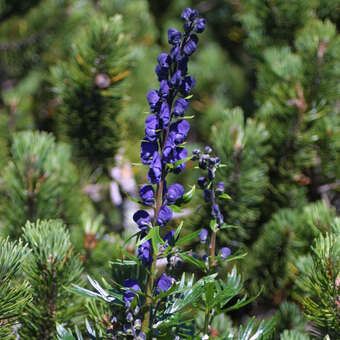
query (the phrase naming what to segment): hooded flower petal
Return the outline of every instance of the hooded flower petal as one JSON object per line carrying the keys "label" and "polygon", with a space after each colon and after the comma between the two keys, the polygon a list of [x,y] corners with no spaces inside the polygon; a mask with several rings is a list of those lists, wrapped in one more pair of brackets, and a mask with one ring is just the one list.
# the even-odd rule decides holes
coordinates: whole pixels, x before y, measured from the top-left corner
{"label": "hooded flower petal", "polygon": [[148,212],[144,210],[139,210],[133,215],[133,219],[137,224],[141,230],[146,230],[146,229],[151,222],[151,218]]}
{"label": "hooded flower petal", "polygon": [[140,291],[141,290],[139,285],[137,281],[132,279],[126,279],[123,284],[125,288],[130,288],[133,290],[126,290],[124,291],[123,298],[125,303],[130,303],[136,295],[136,294],[134,291]]}
{"label": "hooded flower petal", "polygon": [[172,284],[172,279],[165,274],[162,274],[159,278],[157,282],[157,293],[163,292],[163,293],[167,291],[171,288]]}
{"label": "hooded flower petal", "polygon": [[159,103],[160,97],[157,91],[155,90],[150,90],[147,95],[147,99],[149,103],[151,112],[155,112],[157,108],[157,104]]}
{"label": "hooded flower petal", "polygon": [[151,164],[154,153],[158,150],[158,144],[155,142],[151,142],[144,140],[146,141],[142,141],[141,146],[141,160],[143,164]]}
{"label": "hooded flower petal", "polygon": [[159,183],[161,181],[162,171],[162,165],[160,156],[158,152],[156,152],[153,154],[153,158],[149,169],[148,176],[147,176],[150,183],[153,184]]}
{"label": "hooded flower petal", "polygon": [[161,106],[160,113],[160,120],[162,129],[167,129],[169,125],[170,119],[170,110],[169,105],[167,102],[163,102]]}
{"label": "hooded flower petal", "polygon": [[208,230],[204,228],[203,227],[199,235],[199,236],[201,243],[205,243],[207,239],[208,235]]}
{"label": "hooded flower petal", "polygon": [[178,98],[174,104],[174,106],[173,113],[175,117],[182,117],[188,108],[189,106],[189,102],[186,100],[182,98]]}
{"label": "hooded flower petal", "polygon": [[167,196],[167,203],[171,205],[171,204],[175,204],[177,200],[181,199],[184,193],[184,189],[182,185],[180,184],[172,184],[168,187]]}
{"label": "hooded flower petal", "polygon": [[168,40],[169,44],[174,45],[176,45],[180,43],[182,35],[181,36],[181,32],[173,28],[170,28],[168,31]]}
{"label": "hooded flower petal", "polygon": [[231,255],[231,251],[228,247],[224,247],[220,249],[219,254],[221,257],[225,259],[226,258],[230,256]]}
{"label": "hooded flower petal", "polygon": [[143,265],[149,267],[151,264],[153,260],[152,257],[152,246],[150,240],[148,240],[140,245],[138,248],[137,254],[138,258],[142,261]]}
{"label": "hooded flower petal", "polygon": [[144,184],[140,189],[139,193],[142,200],[144,204],[150,206],[153,204],[154,200],[154,194],[155,196],[154,188],[150,185]]}
{"label": "hooded flower petal", "polygon": [[157,222],[157,224],[161,227],[165,226],[170,220],[172,217],[172,210],[167,206],[165,205],[161,207],[158,213]]}
{"label": "hooded flower petal", "polygon": [[148,141],[152,142],[156,141],[157,138],[159,133],[158,132],[157,130],[159,129],[159,121],[157,116],[153,114],[152,114],[148,116],[145,121],[145,137]]}

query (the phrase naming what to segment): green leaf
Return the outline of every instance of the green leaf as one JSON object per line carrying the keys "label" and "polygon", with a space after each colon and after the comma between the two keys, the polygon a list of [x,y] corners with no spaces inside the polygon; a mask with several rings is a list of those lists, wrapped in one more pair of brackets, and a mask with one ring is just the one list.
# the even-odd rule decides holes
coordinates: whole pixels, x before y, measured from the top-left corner
{"label": "green leaf", "polygon": [[190,100],[193,96],[193,94],[192,94],[190,95],[189,95],[183,99]]}
{"label": "green leaf", "polygon": [[183,260],[188,262],[204,271],[206,269],[206,265],[204,261],[199,260],[190,255],[185,254],[181,253],[179,255]]}
{"label": "green leaf", "polygon": [[219,194],[218,198],[227,199],[231,199],[231,198],[228,194],[224,193],[220,195]]}
{"label": "green leaf", "polygon": [[196,231],[185,236],[181,238],[176,242],[175,246],[178,246],[186,243],[193,239],[198,237],[198,236],[201,231],[199,230],[197,231]]}
{"label": "green leaf", "polygon": [[159,226],[155,226],[150,230],[149,234],[151,233],[152,244],[154,252],[156,253],[158,252],[159,244],[164,244],[164,240],[160,237],[159,230]]}
{"label": "green leaf", "polygon": [[171,205],[169,206],[172,211],[176,213],[181,213],[182,211],[180,207],[176,205]]}
{"label": "green leaf", "polygon": [[187,162],[188,161],[192,159],[192,156],[189,156],[183,159],[179,160],[173,164],[174,169],[175,168],[180,165]]}
{"label": "green leaf", "polygon": [[214,219],[210,221],[210,229],[214,232],[216,232],[216,228],[217,224],[216,219]]}
{"label": "green leaf", "polygon": [[235,229],[239,229],[240,227],[241,226],[229,225],[225,223],[220,227],[221,231],[223,229],[230,229],[234,228]]}
{"label": "green leaf", "polygon": [[193,197],[195,193],[195,185],[193,185],[191,189],[188,192],[184,193],[184,194],[181,200],[179,201],[182,203],[186,203],[190,202]]}
{"label": "green leaf", "polygon": [[181,222],[177,228],[176,229],[174,236],[174,240],[176,241],[179,236],[180,233],[184,223],[182,220]]}
{"label": "green leaf", "polygon": [[142,204],[142,202],[132,197],[129,193],[125,192],[125,194],[129,200],[131,200],[133,202],[138,204]]}

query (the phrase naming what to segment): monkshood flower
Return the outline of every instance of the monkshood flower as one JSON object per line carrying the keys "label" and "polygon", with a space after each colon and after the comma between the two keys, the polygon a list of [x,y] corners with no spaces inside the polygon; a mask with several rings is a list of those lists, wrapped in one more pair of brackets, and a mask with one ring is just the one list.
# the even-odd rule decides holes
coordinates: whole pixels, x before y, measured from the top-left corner
{"label": "monkshood flower", "polygon": [[226,258],[230,256],[231,255],[231,251],[228,247],[224,247],[220,249],[219,254],[222,258]]}
{"label": "monkshood flower", "polygon": [[133,219],[141,230],[145,231],[151,223],[151,218],[148,212],[144,210],[139,210],[133,215]]}
{"label": "monkshood flower", "polygon": [[200,233],[199,236],[201,243],[206,243],[208,235],[208,230],[204,228],[203,228]]}
{"label": "monkshood flower", "polygon": [[130,288],[133,290],[128,289],[124,291],[123,298],[124,302],[127,304],[131,303],[131,302],[136,295],[136,292],[133,291],[140,291],[140,287],[137,281],[132,279],[126,279],[123,284],[125,288]]}
{"label": "monkshood flower", "polygon": [[[188,63],[191,56],[196,51],[199,40],[195,33],[203,33],[205,26],[205,20],[200,18],[196,10],[185,8],[181,16],[184,23],[184,33],[172,27],[168,31],[168,41],[171,46],[169,53],[162,53],[158,56],[155,70],[159,83],[159,87],[148,92],[146,97],[150,108],[150,112],[145,121],[145,135],[142,141],[140,154],[142,163],[148,166],[147,178],[148,182],[141,187],[139,194],[143,205],[148,206],[153,210],[153,217],[145,210],[138,210],[133,217],[140,230],[139,237],[148,239],[138,246],[137,255],[144,266],[148,267],[148,277],[147,281],[146,302],[149,306],[149,313],[153,307],[149,297],[155,293],[165,292],[171,288],[174,280],[166,273],[157,278],[155,269],[156,261],[159,257],[159,253],[175,243],[174,237],[175,233],[172,229],[163,236],[164,244],[155,246],[155,238],[159,239],[156,233],[160,232],[158,228],[163,228],[169,224],[173,216],[172,207],[183,199],[184,189],[182,185],[178,183],[167,185],[167,174],[172,173],[177,174],[183,171],[188,160],[192,158],[188,153],[184,145],[190,129],[190,125],[185,114],[189,106],[190,93],[196,82],[193,76],[188,74]],[[176,263],[182,261],[178,256]],[[175,254],[168,257],[173,259]]]}
{"label": "monkshood flower", "polygon": [[143,265],[147,267],[148,267],[152,264],[153,260],[152,255],[152,246],[150,240],[148,240],[140,245],[138,248],[137,254],[139,259],[141,260]]}
{"label": "monkshood flower", "polygon": [[177,203],[175,202],[182,198],[184,193],[184,189],[182,185],[177,183],[175,184],[171,184],[168,189],[167,192],[167,204],[171,205]]}
{"label": "monkshood flower", "polygon": [[160,292],[164,292],[163,293],[170,289],[172,285],[172,279],[165,274],[162,274],[159,278],[157,282],[157,294],[159,294]]}

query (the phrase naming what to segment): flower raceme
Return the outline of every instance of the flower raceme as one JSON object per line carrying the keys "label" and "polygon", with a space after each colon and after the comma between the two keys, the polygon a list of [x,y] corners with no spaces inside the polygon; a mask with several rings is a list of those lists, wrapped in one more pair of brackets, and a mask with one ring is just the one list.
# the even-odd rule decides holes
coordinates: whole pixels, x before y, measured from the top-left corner
{"label": "flower raceme", "polygon": [[[184,187],[178,183],[167,185],[166,178],[170,172],[177,174],[183,171],[186,165],[186,161],[190,158],[184,144],[190,129],[190,125],[184,116],[189,106],[188,96],[195,85],[195,79],[188,72],[188,64],[190,56],[195,52],[199,39],[195,33],[202,33],[205,28],[205,19],[199,18],[196,10],[186,8],[180,16],[184,22],[184,29],[183,33],[174,28],[168,29],[168,41],[171,46],[170,53],[162,53],[158,56],[155,70],[159,83],[159,88],[150,90],[146,96],[150,111],[145,121],[145,135],[141,143],[141,160],[143,164],[148,166],[147,178],[149,183],[142,185],[139,192],[141,203],[153,210],[153,215],[147,210],[139,210],[134,214],[133,219],[140,229],[139,237],[147,240],[138,246],[137,255],[143,265],[150,269],[150,277],[154,275],[152,264],[155,260],[155,250],[148,234],[156,227],[163,228],[168,225],[173,216],[170,206],[175,205],[184,196]],[[164,273],[160,276],[148,280],[155,285],[150,288],[152,295],[167,291],[172,285],[174,279]],[[165,247],[174,243],[174,231],[170,230],[163,238]],[[127,289],[125,299],[128,303],[133,295]],[[139,283],[133,281],[133,285]]]}

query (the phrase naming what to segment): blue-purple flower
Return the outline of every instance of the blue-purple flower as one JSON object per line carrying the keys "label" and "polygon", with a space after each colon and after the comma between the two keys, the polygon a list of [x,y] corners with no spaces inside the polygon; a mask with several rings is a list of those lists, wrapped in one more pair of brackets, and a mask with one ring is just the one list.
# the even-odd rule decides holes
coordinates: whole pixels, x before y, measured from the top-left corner
{"label": "blue-purple flower", "polygon": [[175,117],[182,117],[188,108],[189,106],[189,102],[186,100],[182,98],[178,98],[174,104],[173,113]]}
{"label": "blue-purple flower", "polygon": [[159,132],[157,131],[159,128],[159,121],[158,117],[154,114],[152,114],[148,116],[145,121],[145,137],[148,141],[153,142],[155,142],[159,134]]}
{"label": "blue-purple flower", "polygon": [[199,236],[201,243],[205,243],[207,239],[208,235],[208,230],[204,228],[203,227],[199,235]]}
{"label": "blue-purple flower", "polygon": [[219,252],[219,256],[220,256],[224,259],[230,256],[231,255],[231,251],[228,247],[225,247],[221,248]]}
{"label": "blue-purple flower", "polygon": [[131,302],[136,295],[136,292],[133,291],[139,291],[141,290],[139,285],[137,281],[132,279],[126,279],[124,282],[123,286],[126,288],[131,288],[131,290],[128,290],[130,289],[124,291],[123,298],[124,302],[127,304],[131,303]]}
{"label": "blue-purple flower", "polygon": [[171,64],[172,61],[171,60],[170,56],[166,53],[161,53],[158,58],[158,62],[160,66],[160,67],[165,68],[169,68]]}
{"label": "blue-purple flower", "polygon": [[206,20],[203,18],[201,18],[197,20],[194,26],[194,31],[197,33],[201,33],[205,30]]}
{"label": "blue-purple flower", "polygon": [[143,265],[149,267],[151,264],[153,260],[152,255],[152,246],[150,240],[148,240],[140,245],[138,248],[137,255],[140,260],[141,260]]}
{"label": "blue-purple flower", "polygon": [[150,90],[147,95],[147,99],[149,103],[151,112],[155,112],[157,107],[158,102],[159,104],[160,97],[157,91],[155,90]]}
{"label": "blue-purple flower", "polygon": [[155,142],[150,142],[146,140],[143,140],[141,144],[141,160],[143,164],[151,164],[154,154],[157,153],[158,148],[158,144]]}
{"label": "blue-purple flower", "polygon": [[168,31],[168,40],[169,44],[174,45],[176,45],[180,43],[182,36],[181,32],[173,28],[170,28]]}
{"label": "blue-purple flower", "polygon": [[148,206],[150,206],[153,204],[154,200],[154,194],[155,196],[154,188],[150,185],[144,184],[140,189],[139,193],[143,203]]}
{"label": "blue-purple flower", "polygon": [[138,227],[142,230],[146,230],[151,223],[151,218],[148,212],[144,210],[138,210],[133,216],[133,220],[137,223]]}
{"label": "blue-purple flower", "polygon": [[165,226],[170,220],[171,219],[173,214],[171,209],[168,206],[164,205],[160,208],[160,209],[158,213],[157,220],[157,225],[159,225],[161,227]]}
{"label": "blue-purple flower", "polygon": [[157,282],[157,293],[158,295],[161,291],[163,293],[167,291],[171,288],[172,284],[172,278],[166,275],[167,274],[162,274],[159,278]]}
{"label": "blue-purple flower", "polygon": [[175,202],[182,198],[184,193],[184,189],[182,185],[180,184],[172,184],[168,187],[167,194],[167,204],[171,205],[177,203]]}
{"label": "blue-purple flower", "polygon": [[147,176],[150,183],[153,184],[159,183],[161,181],[162,173],[162,165],[161,158],[158,152],[154,152],[151,164],[149,169],[148,176]]}
{"label": "blue-purple flower", "polygon": [[165,247],[167,247],[169,245],[173,245],[175,240],[174,239],[175,232],[176,231],[172,230],[170,231],[164,235],[163,239],[165,243]]}

